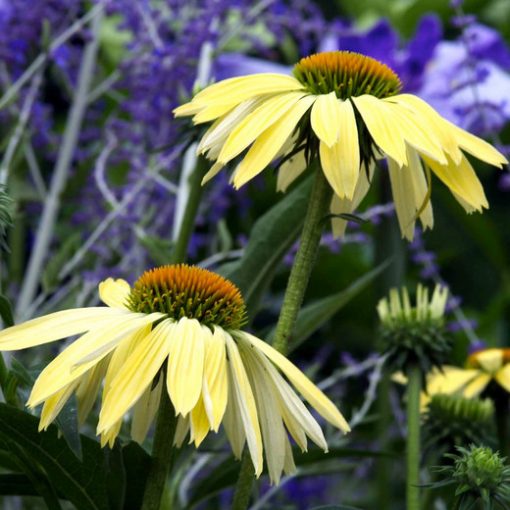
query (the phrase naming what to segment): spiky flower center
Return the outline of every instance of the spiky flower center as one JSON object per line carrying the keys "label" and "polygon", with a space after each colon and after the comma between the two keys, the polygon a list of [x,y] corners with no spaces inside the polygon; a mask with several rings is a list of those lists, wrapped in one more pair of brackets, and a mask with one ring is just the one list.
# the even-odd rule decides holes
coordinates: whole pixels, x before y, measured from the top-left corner
{"label": "spiky flower center", "polygon": [[176,320],[186,317],[192,319],[196,319],[203,324],[211,327],[216,325],[226,329],[239,329],[246,321],[246,307],[239,289],[230,281],[213,272],[199,267],[181,264],[158,267],[147,271],[135,282],[129,297],[129,306],[133,311],[145,313],[161,312]]}
{"label": "spiky flower center", "polygon": [[301,59],[295,66],[293,72],[295,77],[313,94],[327,94],[334,91],[339,99],[344,99],[365,94],[369,94],[379,98],[384,98],[397,94],[401,88],[401,82],[397,74],[386,65],[374,59],[361,54],[345,51],[334,51],[315,54]]}

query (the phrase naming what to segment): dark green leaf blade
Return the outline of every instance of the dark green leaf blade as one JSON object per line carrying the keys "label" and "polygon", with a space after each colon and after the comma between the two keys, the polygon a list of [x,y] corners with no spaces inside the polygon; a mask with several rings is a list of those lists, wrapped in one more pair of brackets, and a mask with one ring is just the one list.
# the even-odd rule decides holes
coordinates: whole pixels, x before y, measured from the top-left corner
{"label": "dark green leaf blade", "polygon": [[50,426],[46,432],[38,433],[38,420],[33,416],[5,404],[0,404],[0,438],[14,442],[29,453],[32,459],[41,466],[58,493],[73,503],[78,510],[109,510],[108,498],[106,488],[106,470],[103,452],[97,442],[83,436],[81,437],[83,454],[83,462],[79,462],[74,454],[63,439],[58,438],[58,429],[54,426]]}
{"label": "dark green leaf blade", "polygon": [[312,181],[309,177],[288,194],[267,212],[257,220],[252,230],[249,242],[241,259],[235,262],[227,264],[219,268],[218,272],[235,283],[240,288],[249,311],[250,317],[255,316],[262,294],[270,283],[280,262],[296,240],[301,230],[310,192]]}

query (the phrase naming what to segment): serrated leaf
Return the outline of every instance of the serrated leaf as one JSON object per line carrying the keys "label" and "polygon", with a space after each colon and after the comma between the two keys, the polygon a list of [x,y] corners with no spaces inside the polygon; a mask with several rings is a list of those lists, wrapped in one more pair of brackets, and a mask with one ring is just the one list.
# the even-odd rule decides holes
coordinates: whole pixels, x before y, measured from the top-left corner
{"label": "serrated leaf", "polygon": [[83,462],[79,462],[67,444],[63,439],[58,438],[58,428],[52,425],[46,432],[38,433],[38,420],[33,416],[5,404],[0,404],[0,438],[4,441],[12,441],[29,453],[34,462],[38,463],[44,471],[57,492],[74,504],[78,510],[109,510],[106,483],[107,476],[103,452],[99,444],[88,438],[81,436],[83,455]]}
{"label": "serrated leaf", "polygon": [[235,283],[240,289],[246,302],[250,317],[254,316],[258,308],[259,302],[264,291],[271,282],[279,264],[298,237],[302,227],[310,193],[312,179],[309,177],[283,198],[267,212],[257,220],[250,235],[250,239],[242,257],[237,261],[222,266],[216,271]]}
{"label": "serrated leaf", "polygon": [[[355,281],[348,288],[344,290],[324,298],[318,300],[303,307],[300,311],[298,315],[289,349],[292,350],[296,348],[331,318],[357,295],[371,284],[389,265],[389,261],[385,261],[378,266]],[[270,333],[267,341],[270,342],[274,336],[275,328]]]}

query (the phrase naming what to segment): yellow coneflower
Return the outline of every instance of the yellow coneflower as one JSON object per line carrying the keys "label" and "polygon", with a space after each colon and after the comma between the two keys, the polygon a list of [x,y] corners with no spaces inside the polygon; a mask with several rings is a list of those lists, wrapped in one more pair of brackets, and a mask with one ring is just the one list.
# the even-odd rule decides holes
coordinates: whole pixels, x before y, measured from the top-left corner
{"label": "yellow coneflower", "polygon": [[422,403],[426,405],[431,395],[443,393],[448,394],[457,393],[465,397],[470,398],[480,395],[487,387],[491,381],[495,381],[504,391],[510,392],[510,348],[490,348],[476,351],[468,357],[465,368],[445,365],[439,370],[435,370],[427,376],[427,394],[422,396]]}
{"label": "yellow coneflower", "polygon": [[[318,156],[324,174],[335,193],[331,209],[334,214],[352,212],[367,193],[376,160],[386,158],[399,223],[403,236],[412,239],[415,221],[419,217],[425,228],[434,226],[430,200],[431,172],[444,182],[467,212],[480,211],[488,205],[483,189],[464,151],[487,163],[500,167],[507,162],[504,156],[486,142],[447,121],[422,99],[410,94],[400,94],[401,84],[399,77],[387,66],[367,56],[342,50],[312,55],[301,60],[294,67],[294,76],[265,73],[227,79],[205,88],[188,103],[173,110],[176,116],[192,116],[195,124],[214,122],[202,138],[197,151],[216,161],[204,178],[204,182],[216,175],[224,166],[249,148],[234,172],[232,179],[235,187],[240,187],[261,172],[275,159],[282,158],[278,187],[283,190],[302,173],[310,160]],[[342,235],[346,221],[337,219],[333,221],[334,234]]]}
{"label": "yellow coneflower", "polygon": [[114,443],[127,412],[133,408],[132,437],[139,442],[144,440],[158,407],[162,392],[167,391],[179,420],[175,441],[179,446],[188,435],[197,447],[211,430],[216,432],[223,423],[234,453],[238,458],[247,442],[257,477],[262,472],[264,450],[270,478],[278,483],[282,471],[291,472],[294,466],[288,432],[303,451],[307,449],[307,437],[327,451],[327,444],[320,427],[291,386],[295,387],[320,415],[344,432],[349,430],[348,424],[332,402],[292,363],[266,343],[241,329],[246,320],[246,308],[239,290],[231,282],[208,270],[186,265],[162,266],[146,272],[131,287],[123,280],[108,279],[99,285],[99,296],[108,307],[85,308],[61,311],[0,331],[0,350],[15,350],[31,347],[78,334],[83,334],[51,362],[36,380],[27,404],[31,408],[44,402],[40,424],[41,429],[47,428],[73,393],[77,394],[82,422],[91,409],[104,377],[103,399],[97,430],[103,445]]}

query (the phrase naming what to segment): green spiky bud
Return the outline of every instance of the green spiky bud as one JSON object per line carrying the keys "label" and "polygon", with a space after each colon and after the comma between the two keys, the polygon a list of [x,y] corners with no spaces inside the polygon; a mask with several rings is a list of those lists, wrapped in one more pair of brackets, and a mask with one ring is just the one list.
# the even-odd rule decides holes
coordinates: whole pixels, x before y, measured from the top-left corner
{"label": "green spiky bud", "polygon": [[425,443],[427,447],[438,447],[450,450],[457,445],[473,443],[478,445],[483,444],[492,444],[494,433],[494,405],[491,399],[469,399],[457,394],[437,394],[432,396],[424,417],[425,424],[424,428],[425,436]]}
{"label": "green spiky bud", "polygon": [[465,510],[475,507],[476,503],[481,503],[483,510],[492,510],[496,508],[508,508],[507,504],[510,499],[510,466],[506,465],[505,459],[488,447],[470,445],[470,448],[457,447],[458,454],[445,454],[445,456],[452,461],[451,465],[436,469],[444,478],[444,482],[439,482],[434,486],[456,485],[454,509]]}
{"label": "green spiky bud", "polygon": [[407,289],[391,289],[388,297],[382,298],[378,304],[377,309],[381,322],[381,336],[384,350],[388,356],[388,363],[393,370],[406,373],[409,367],[418,365],[424,375],[435,366],[441,366],[452,347],[444,326],[444,312],[448,295],[448,289],[437,284],[430,300],[428,290],[419,283],[416,294],[416,305],[412,306]]}

